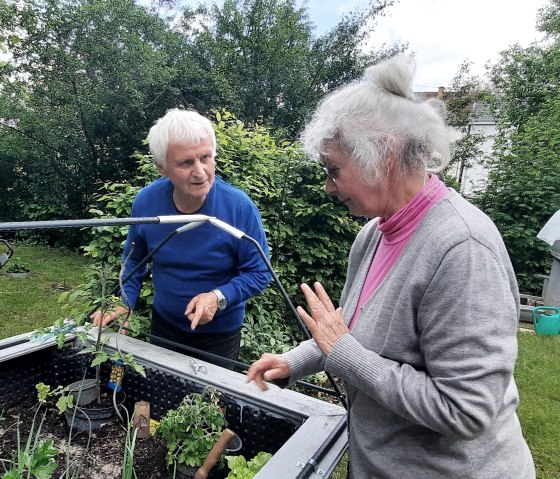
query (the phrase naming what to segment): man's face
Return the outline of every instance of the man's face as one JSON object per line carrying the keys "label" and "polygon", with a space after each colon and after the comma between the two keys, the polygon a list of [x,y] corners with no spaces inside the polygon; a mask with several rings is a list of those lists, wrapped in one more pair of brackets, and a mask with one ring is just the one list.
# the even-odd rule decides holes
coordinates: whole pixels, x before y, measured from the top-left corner
{"label": "man's face", "polygon": [[201,207],[214,182],[215,176],[215,161],[211,141],[208,137],[198,145],[184,142],[172,143],[168,146],[166,166],[157,166],[161,174],[169,178],[174,187],[174,198],[179,208],[187,206],[197,209]]}

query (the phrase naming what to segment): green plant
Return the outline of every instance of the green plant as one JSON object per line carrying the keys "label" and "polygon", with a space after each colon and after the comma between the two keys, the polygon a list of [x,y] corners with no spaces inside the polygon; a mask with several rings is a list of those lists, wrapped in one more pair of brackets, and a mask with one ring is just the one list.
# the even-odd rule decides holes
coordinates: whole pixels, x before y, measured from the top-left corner
{"label": "green plant", "polygon": [[[102,316],[116,306],[122,304],[119,298],[107,294],[106,290],[111,268],[103,265],[96,268],[100,285],[99,297],[93,297],[91,291],[80,289],[73,292],[63,292],[58,300],[65,302],[66,310],[69,310],[74,320],[59,318],[52,327],[38,329],[34,333],[34,337],[55,336],[59,349],[63,346],[68,334],[74,334],[85,347],[78,354],[90,354],[93,358],[90,366],[95,368],[95,377],[97,384],[97,402],[100,403],[100,368],[103,363],[111,361],[118,362],[125,366],[129,366],[136,372],[145,377],[144,367],[136,362],[133,355],[122,353],[118,347],[118,335],[117,339],[117,350],[109,355],[105,348],[108,338],[103,336],[104,327],[96,328],[95,343],[90,342],[88,332],[93,329],[93,324],[89,320],[89,315],[83,312],[99,309]],[[72,403],[67,406],[72,408]]]}
{"label": "green plant", "polygon": [[31,271],[30,267],[28,263],[17,256],[13,256],[3,268],[2,267],[2,272],[9,273],[26,273]]}
{"label": "green plant", "polygon": [[36,387],[38,394],[38,402],[28,436],[24,444],[20,435],[20,422],[16,423],[18,442],[18,447],[11,461],[2,460],[5,472],[1,479],[22,479],[26,478],[45,479],[51,478],[57,466],[55,457],[59,452],[54,446],[54,441],[51,439],[44,439],[41,435],[46,413],[45,409],[37,426],[37,422],[40,412],[50,396],[57,395],[61,392],[62,388],[57,388],[51,392],[50,387],[40,382]]}
{"label": "green plant", "polygon": [[42,440],[30,443],[31,435],[23,449],[18,448],[17,457],[13,461],[13,466],[6,470],[1,479],[22,479],[26,477],[34,477],[37,479],[44,479],[51,478],[53,473],[57,466],[54,458],[58,451],[54,446],[54,440]]}
{"label": "green plant", "polygon": [[261,468],[269,461],[272,456],[269,452],[260,451],[255,457],[248,461],[242,455],[234,456],[226,456],[225,458],[230,469],[227,479],[252,479]]}
{"label": "green plant", "polygon": [[133,466],[134,462],[134,453],[136,445],[136,441],[138,432],[138,429],[134,429],[131,421],[129,421],[127,425],[127,431],[123,455],[123,460],[121,472],[121,479],[131,479],[136,476]]}
{"label": "green plant", "polygon": [[183,464],[193,467],[201,466],[222,432],[227,426],[225,415],[219,402],[218,392],[212,388],[206,388],[203,392],[191,394],[185,397],[177,408],[169,410],[161,420],[156,430],[156,434],[164,438],[167,448],[166,462],[168,466],[172,465]]}
{"label": "green plant", "polygon": [[139,429],[134,427],[133,422],[128,415],[128,411],[124,407],[124,411],[126,415],[126,432],[121,472],[121,479],[132,479],[137,477],[134,468],[134,454],[136,446],[136,442]]}

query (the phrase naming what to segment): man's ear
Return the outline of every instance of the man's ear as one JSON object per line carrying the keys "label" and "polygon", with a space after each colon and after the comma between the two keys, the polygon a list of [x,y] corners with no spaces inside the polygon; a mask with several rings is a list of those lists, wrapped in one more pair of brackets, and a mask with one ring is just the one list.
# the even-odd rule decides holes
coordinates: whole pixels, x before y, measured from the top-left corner
{"label": "man's ear", "polygon": [[158,164],[156,164],[156,166],[161,176],[165,177],[169,175],[167,175],[166,167]]}

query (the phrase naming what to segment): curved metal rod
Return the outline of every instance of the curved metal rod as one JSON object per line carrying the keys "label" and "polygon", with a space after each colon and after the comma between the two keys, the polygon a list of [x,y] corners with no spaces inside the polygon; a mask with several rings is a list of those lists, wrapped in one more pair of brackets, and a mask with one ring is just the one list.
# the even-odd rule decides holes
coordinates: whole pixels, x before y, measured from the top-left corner
{"label": "curved metal rod", "polygon": [[2,253],[0,256],[0,268],[1,268],[6,265],[10,258],[13,254],[13,247],[5,240],[0,238],[0,242],[6,246],[7,250],[7,252]]}
{"label": "curved metal rod", "polygon": [[174,215],[150,217],[118,218],[81,219],[71,220],[34,221],[16,222],[8,222],[0,223],[0,231],[30,230],[64,228],[94,227],[107,226],[118,226],[140,224],[160,224],[202,222],[210,220],[212,217],[205,215],[198,215]]}

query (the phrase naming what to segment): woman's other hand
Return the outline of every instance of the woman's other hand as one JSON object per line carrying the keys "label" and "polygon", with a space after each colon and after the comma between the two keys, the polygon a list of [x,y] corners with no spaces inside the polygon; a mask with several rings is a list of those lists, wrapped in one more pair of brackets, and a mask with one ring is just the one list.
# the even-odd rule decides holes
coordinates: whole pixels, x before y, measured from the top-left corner
{"label": "woman's other hand", "polygon": [[264,391],[269,388],[264,381],[270,381],[278,379],[283,379],[289,377],[290,373],[288,365],[285,359],[281,355],[265,353],[261,356],[262,357],[251,365],[247,373],[247,382],[254,381],[260,389]]}
{"label": "woman's other hand", "polygon": [[330,353],[334,345],[340,337],[349,332],[348,328],[343,321],[342,308],[335,308],[331,300],[320,283],[314,283],[315,292],[305,283],[301,285],[301,289],[304,294],[309,309],[311,314],[309,314],[299,305],[297,311],[301,319],[304,321],[318,346],[326,356]]}

